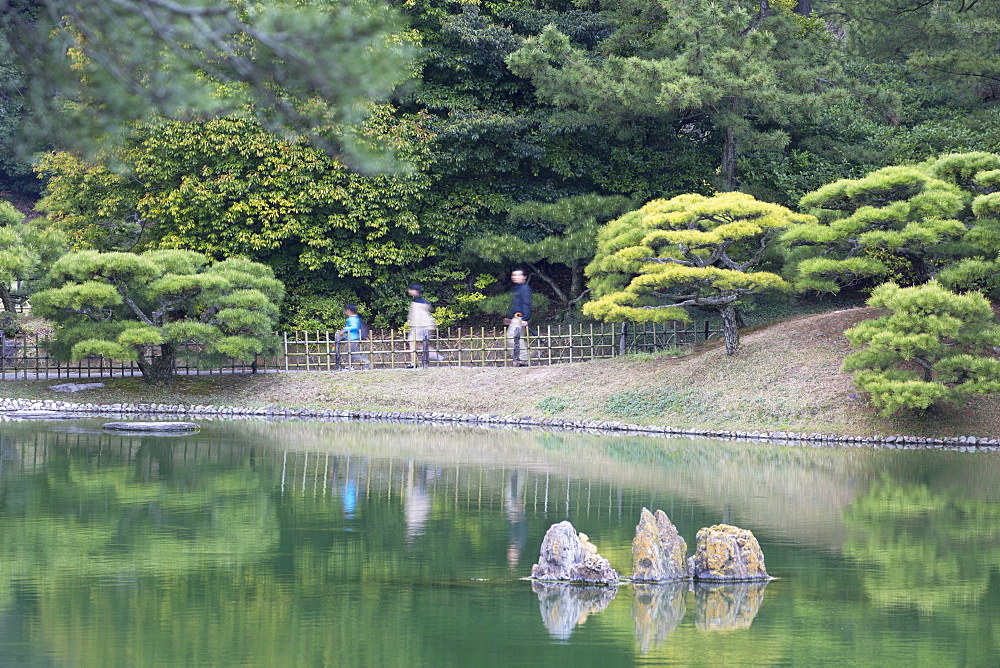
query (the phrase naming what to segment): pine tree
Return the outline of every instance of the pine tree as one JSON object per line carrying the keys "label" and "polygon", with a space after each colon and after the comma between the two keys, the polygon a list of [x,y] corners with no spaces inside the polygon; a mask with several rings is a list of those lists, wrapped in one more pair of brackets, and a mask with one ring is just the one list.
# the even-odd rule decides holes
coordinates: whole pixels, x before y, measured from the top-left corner
{"label": "pine tree", "polygon": [[905,409],[924,410],[940,401],[956,405],[971,395],[1000,392],[1000,361],[992,351],[1000,344],[1000,329],[988,300],[976,293],[957,295],[933,282],[903,289],[894,283],[885,283],[874,290],[868,302],[870,306],[887,309],[888,315],[860,323],[845,332],[852,346],[864,348],[849,355],[845,361],[844,370],[856,370],[855,383],[868,394],[885,417]]}
{"label": "pine tree", "polygon": [[605,226],[599,234],[596,257],[586,270],[595,299],[584,306],[584,314],[606,321],[650,321],[689,320],[685,306],[716,312],[722,317],[727,354],[734,355],[739,345],[737,306],[740,298],[773,290],[782,291],[791,288],[787,282],[774,273],[756,270],[776,244],[779,234],[790,227],[815,221],[811,216],[794,213],[785,207],[757,201],[750,195],[730,191],[710,198],[695,194],[682,195],[668,200],[655,200]]}
{"label": "pine tree", "polygon": [[212,263],[203,255],[191,251],[167,250],[140,254],[87,251],[70,253],[57,260],[48,275],[53,287],[34,294],[32,301],[35,313],[56,322],[55,355],[76,360],[91,355],[136,362],[149,383],[167,382],[173,375],[175,358],[182,357],[207,366],[217,365],[231,358],[251,363],[257,355],[274,351],[277,342],[273,333],[284,288],[268,267],[241,258]]}

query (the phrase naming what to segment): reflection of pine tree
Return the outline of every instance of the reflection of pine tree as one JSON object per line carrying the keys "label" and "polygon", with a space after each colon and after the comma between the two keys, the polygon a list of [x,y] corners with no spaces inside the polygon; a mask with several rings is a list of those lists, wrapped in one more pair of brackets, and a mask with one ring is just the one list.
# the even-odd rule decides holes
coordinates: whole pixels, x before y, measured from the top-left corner
{"label": "reflection of pine tree", "polygon": [[925,484],[903,485],[886,475],[864,496],[859,498],[843,515],[849,534],[844,546],[845,555],[868,566],[863,571],[863,584],[866,594],[880,607],[889,608],[902,605],[915,608],[922,613],[945,613],[960,620],[970,617],[989,587],[990,569],[1000,565],[1000,538],[995,529],[1000,519],[1000,503],[949,497],[931,492]]}

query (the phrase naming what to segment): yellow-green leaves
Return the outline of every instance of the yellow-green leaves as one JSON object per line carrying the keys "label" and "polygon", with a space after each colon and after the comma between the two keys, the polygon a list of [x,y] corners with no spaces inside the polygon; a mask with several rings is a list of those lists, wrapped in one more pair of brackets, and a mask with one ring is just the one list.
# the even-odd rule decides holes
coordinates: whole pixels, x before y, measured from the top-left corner
{"label": "yellow-green leaves", "polygon": [[67,254],[56,263],[50,275],[53,287],[36,294],[33,299],[37,312],[57,323],[55,353],[77,359],[90,354],[137,362],[147,380],[154,382],[166,381],[173,374],[175,357],[183,357],[201,365],[217,366],[233,358],[248,362],[275,345],[273,333],[284,289],[269,267],[239,258],[211,264],[206,257],[190,251],[170,250],[141,254],[86,251]]}
{"label": "yellow-green leaves", "polygon": [[599,234],[597,255],[587,270],[595,299],[584,307],[584,314],[603,320],[633,320],[642,321],[687,320],[683,306],[718,311],[723,318],[728,350],[732,355],[738,345],[735,306],[741,297],[768,291],[789,289],[788,283],[775,273],[753,270],[760,264],[779,233],[794,226],[816,222],[812,216],[797,214],[782,206],[758,201],[748,194],[734,192],[708,197],[696,194],[683,195],[667,200],[655,200],[607,225]]}
{"label": "yellow-green leaves", "polygon": [[844,369],[857,371],[855,381],[859,388],[871,395],[872,401],[886,417],[904,409],[925,410],[939,401],[957,403],[972,394],[1000,392],[1000,360],[989,354],[990,349],[1000,345],[1000,330],[989,302],[979,293],[960,295],[950,292],[933,281],[921,286],[902,288],[893,283],[883,284],[874,290],[867,304],[888,310],[888,314],[880,318],[863,322],[844,332],[852,345],[863,348],[846,357]]}

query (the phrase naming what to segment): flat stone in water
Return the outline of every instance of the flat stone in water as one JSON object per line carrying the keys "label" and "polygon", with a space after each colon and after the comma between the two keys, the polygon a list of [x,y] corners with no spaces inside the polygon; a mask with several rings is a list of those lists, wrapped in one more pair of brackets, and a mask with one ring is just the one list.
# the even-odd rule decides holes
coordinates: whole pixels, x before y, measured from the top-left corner
{"label": "flat stone in water", "polygon": [[196,431],[200,430],[200,425],[192,422],[113,422],[103,424],[102,428],[106,430],[123,431],[150,432],[169,432]]}

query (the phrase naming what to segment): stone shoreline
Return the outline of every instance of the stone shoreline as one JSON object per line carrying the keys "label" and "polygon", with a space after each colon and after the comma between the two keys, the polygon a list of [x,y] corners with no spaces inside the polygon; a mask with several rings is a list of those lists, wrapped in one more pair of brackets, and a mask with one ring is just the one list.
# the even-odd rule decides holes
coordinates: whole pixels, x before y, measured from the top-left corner
{"label": "stone shoreline", "polygon": [[590,433],[630,433],[646,435],[703,437],[739,441],[765,441],[777,443],[805,443],[809,444],[882,447],[894,449],[941,448],[968,451],[1000,451],[1000,438],[982,438],[971,436],[933,438],[899,435],[863,437],[812,433],[741,431],[710,429],[686,429],[657,425],[639,425],[615,421],[593,420],[575,420],[550,417],[451,414],[442,412],[404,412],[291,408],[275,406],[260,407],[148,404],[139,403],[107,404],[78,403],[53,400],[35,400],[0,398],[0,420],[22,419],[10,413],[17,411],[51,411],[61,413],[171,415],[238,418],[329,420],[366,420],[404,422],[458,423],[493,426],[534,427],[558,430],[584,431]]}

